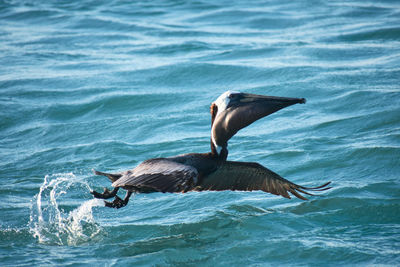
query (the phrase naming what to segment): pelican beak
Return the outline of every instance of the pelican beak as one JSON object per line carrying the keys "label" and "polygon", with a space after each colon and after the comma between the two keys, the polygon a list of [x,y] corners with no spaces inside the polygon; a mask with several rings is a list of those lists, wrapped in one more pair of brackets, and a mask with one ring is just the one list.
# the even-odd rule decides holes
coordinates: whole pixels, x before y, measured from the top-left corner
{"label": "pelican beak", "polygon": [[245,93],[240,93],[238,99],[239,103],[246,104],[260,103],[261,104],[263,103],[269,105],[287,106],[299,103],[299,104],[303,104],[307,102],[305,98],[294,98],[284,97],[268,96],[260,95]]}

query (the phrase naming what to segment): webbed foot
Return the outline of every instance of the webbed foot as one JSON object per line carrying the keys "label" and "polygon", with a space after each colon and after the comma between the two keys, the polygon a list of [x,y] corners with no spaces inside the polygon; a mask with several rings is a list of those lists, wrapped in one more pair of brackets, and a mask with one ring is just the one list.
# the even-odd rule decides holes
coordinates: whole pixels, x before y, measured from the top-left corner
{"label": "webbed foot", "polygon": [[120,197],[116,196],[113,202],[105,201],[105,206],[108,207],[112,208],[116,208],[118,209],[123,207],[127,205],[130,197],[132,193],[133,192],[127,191],[127,193],[124,199],[122,200]]}
{"label": "webbed foot", "polygon": [[127,202],[126,202],[119,197],[117,195],[114,200],[114,201],[111,202],[107,201],[103,201],[105,202],[105,206],[108,207],[112,208],[116,208],[118,209],[123,207],[127,205]]}
{"label": "webbed foot", "polygon": [[103,193],[99,193],[95,191],[91,191],[90,193],[96,198],[103,199],[108,199],[113,197],[116,196],[117,193],[119,189],[118,187],[116,188],[114,188],[113,191],[110,191],[106,188],[105,187]]}

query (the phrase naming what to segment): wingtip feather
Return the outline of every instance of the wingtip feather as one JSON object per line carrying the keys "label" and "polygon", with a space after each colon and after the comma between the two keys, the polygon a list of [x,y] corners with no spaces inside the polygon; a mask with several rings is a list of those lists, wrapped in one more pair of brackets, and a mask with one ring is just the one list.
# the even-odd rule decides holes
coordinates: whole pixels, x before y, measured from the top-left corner
{"label": "wingtip feather", "polygon": [[[331,185],[331,181],[328,182],[320,186],[315,187],[311,187],[297,186],[297,187],[292,189],[291,193],[295,195],[297,197],[304,200],[308,200],[309,199],[305,198],[298,193],[297,191],[302,192],[300,193],[306,194],[312,196],[321,196],[319,195],[313,194],[309,192],[305,191],[307,190],[314,191],[312,192],[319,191],[317,192],[328,190],[332,188],[333,187],[327,187],[330,183]],[[296,193],[293,193],[294,192]],[[299,197],[300,196],[302,197]]]}
{"label": "wingtip feather", "polygon": [[305,190],[318,191],[322,191],[327,190],[333,187],[327,187],[330,183],[331,185],[331,181],[328,182],[322,185],[315,187],[311,187],[297,186],[300,188]]}

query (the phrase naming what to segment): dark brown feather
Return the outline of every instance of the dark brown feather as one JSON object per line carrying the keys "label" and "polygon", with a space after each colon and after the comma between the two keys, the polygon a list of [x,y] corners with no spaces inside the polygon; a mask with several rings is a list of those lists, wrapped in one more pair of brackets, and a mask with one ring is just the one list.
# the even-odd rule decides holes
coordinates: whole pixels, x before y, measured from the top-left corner
{"label": "dark brown feather", "polygon": [[108,177],[111,182],[114,182],[119,179],[122,175],[120,174],[114,174],[101,172],[93,169],[94,174],[96,175],[100,175]]}
{"label": "dark brown feather", "polygon": [[197,183],[198,175],[197,169],[191,166],[175,162],[169,159],[163,158],[158,158],[145,161],[132,170],[122,173],[122,177],[114,182],[111,186],[116,187],[120,187],[133,188],[137,191],[147,191],[172,192],[184,192],[192,188]]}
{"label": "dark brown feather", "polygon": [[329,189],[329,183],[316,187],[304,187],[291,182],[287,180],[270,170],[257,163],[245,162],[240,162],[226,161],[213,173],[203,178],[199,185],[193,190],[198,191],[210,190],[215,191],[231,190],[238,191],[251,191],[260,190],[287,198],[291,198],[289,194],[290,193],[300,199],[307,200],[307,199],[299,193],[310,195],[314,195],[306,191],[321,191]]}

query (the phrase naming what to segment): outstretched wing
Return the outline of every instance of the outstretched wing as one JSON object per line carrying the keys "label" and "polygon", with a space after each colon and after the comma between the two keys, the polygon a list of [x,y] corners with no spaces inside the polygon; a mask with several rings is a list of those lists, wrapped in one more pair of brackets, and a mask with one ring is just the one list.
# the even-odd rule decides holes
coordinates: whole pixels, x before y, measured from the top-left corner
{"label": "outstretched wing", "polygon": [[198,172],[194,167],[162,158],[152,159],[145,161],[132,170],[122,173],[122,177],[115,181],[112,185],[114,187],[122,187],[131,188],[135,190],[142,191],[176,192],[185,192],[191,189],[197,183],[198,177]]}
{"label": "outstretched wing", "polygon": [[299,193],[310,195],[314,195],[306,191],[322,191],[332,188],[327,186],[331,183],[329,182],[317,187],[306,187],[295,184],[283,178],[277,174],[257,163],[245,162],[240,162],[226,161],[214,172],[204,178],[194,190],[199,191],[207,190],[216,191],[228,190],[245,191],[251,191],[260,190],[287,198],[291,198],[289,194],[290,193],[300,199],[307,200],[307,199]]}

